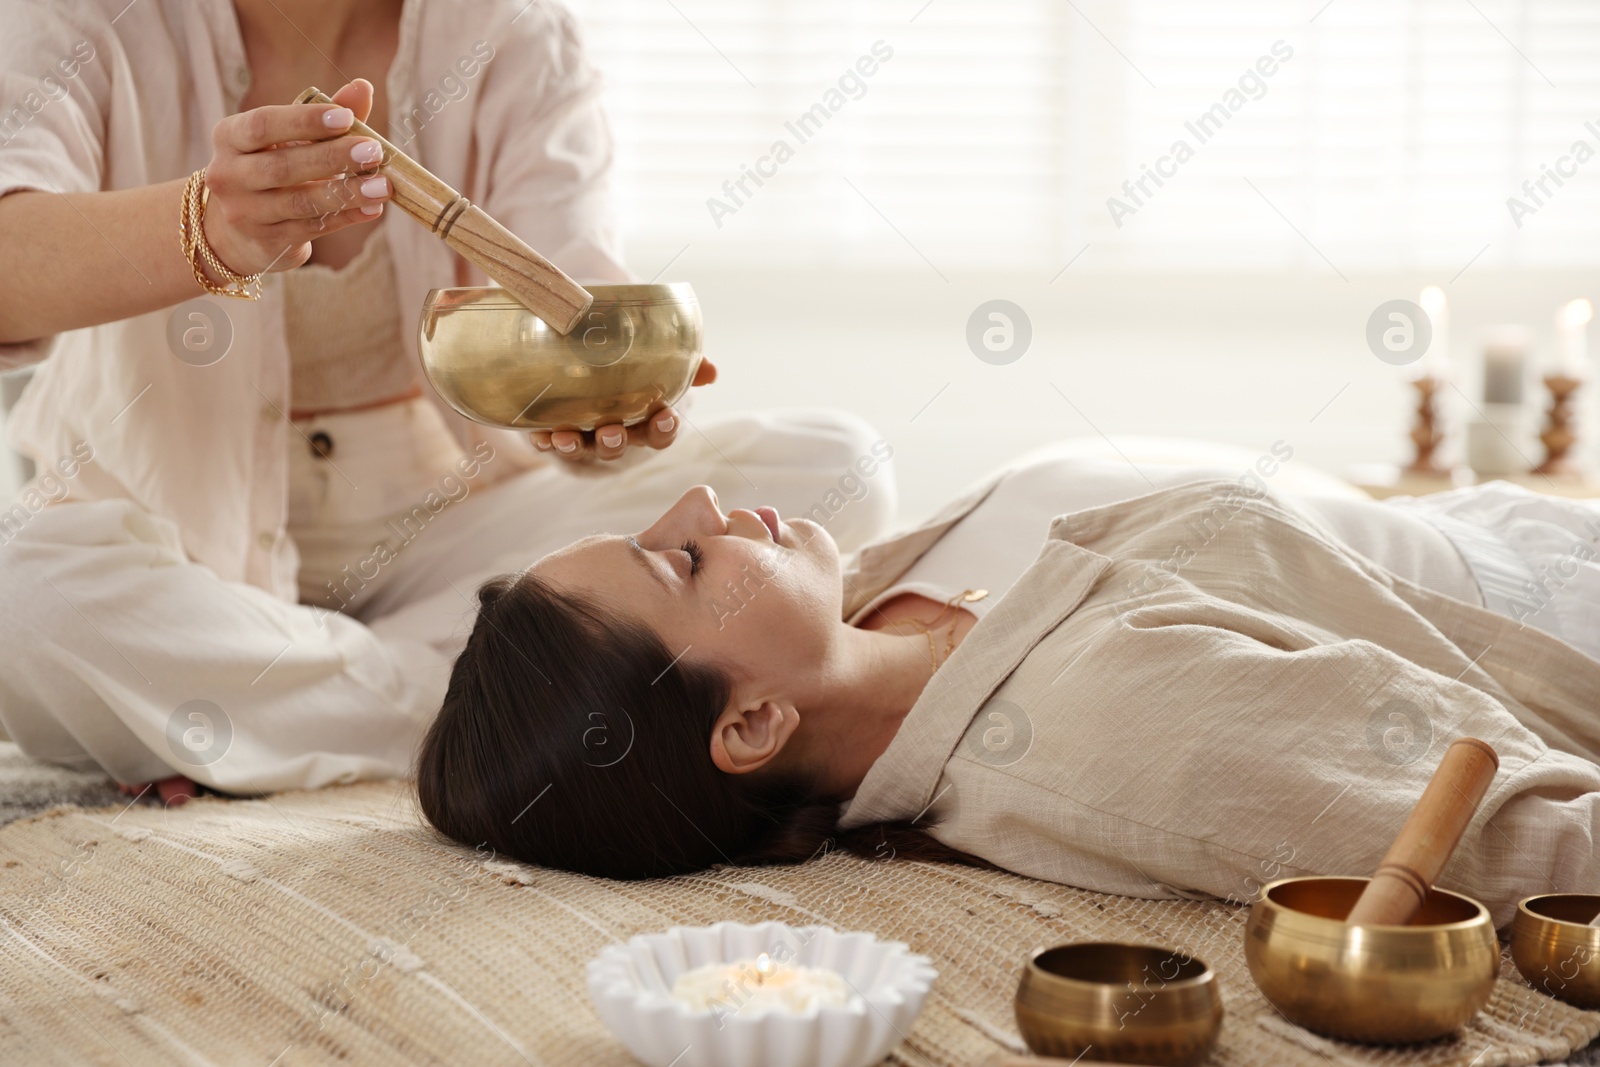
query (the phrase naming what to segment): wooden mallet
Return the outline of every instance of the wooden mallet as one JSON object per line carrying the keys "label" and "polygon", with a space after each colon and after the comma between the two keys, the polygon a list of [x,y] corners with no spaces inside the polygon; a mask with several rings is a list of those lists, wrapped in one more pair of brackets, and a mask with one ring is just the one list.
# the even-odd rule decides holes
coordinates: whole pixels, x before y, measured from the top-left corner
{"label": "wooden mallet", "polygon": [[1394,842],[1346,919],[1346,923],[1369,925],[1406,925],[1421,907],[1427,893],[1449,859],[1487,791],[1498,768],[1498,756],[1489,744],[1474,738],[1458,738],[1449,748]]}
{"label": "wooden mallet", "polygon": [[[560,334],[568,334],[582,319],[594,300],[591,294],[506,228],[359,120],[353,122],[350,134],[375,139],[383,149],[378,171],[388,178],[392,188],[392,202],[440,236],[452,248],[512,294]],[[296,98],[295,103],[335,103],[316,87],[309,87]]]}

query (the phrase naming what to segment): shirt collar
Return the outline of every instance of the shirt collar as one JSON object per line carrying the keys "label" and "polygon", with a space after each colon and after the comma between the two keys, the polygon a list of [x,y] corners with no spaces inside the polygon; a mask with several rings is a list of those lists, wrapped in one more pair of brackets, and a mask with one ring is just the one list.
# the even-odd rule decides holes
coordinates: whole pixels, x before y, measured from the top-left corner
{"label": "shirt collar", "polygon": [[884,538],[861,548],[842,573],[843,603],[842,619],[850,620],[877,596],[895,582],[951,528],[987,498],[1004,476],[998,475],[984,481],[921,524],[903,533]]}
{"label": "shirt collar", "polygon": [[[840,826],[847,828],[885,821],[917,819],[937,799],[934,792],[944,768],[977,712],[1036,645],[1083,602],[1113,560],[1066,540],[1068,525],[1057,521],[1052,527],[1039,557],[993,607],[983,616],[927,685],[882,756],[872,765],[843,815]],[[947,529],[992,491],[992,482],[971,500],[957,501],[965,506],[953,520],[943,514],[907,536],[923,553],[939,538],[924,536],[931,526]]]}

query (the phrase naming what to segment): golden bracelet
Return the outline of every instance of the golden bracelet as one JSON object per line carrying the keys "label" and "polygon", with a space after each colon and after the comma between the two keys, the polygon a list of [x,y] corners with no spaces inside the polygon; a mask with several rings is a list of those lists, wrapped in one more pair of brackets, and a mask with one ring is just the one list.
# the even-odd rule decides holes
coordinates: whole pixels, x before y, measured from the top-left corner
{"label": "golden bracelet", "polygon": [[[200,286],[210,294],[241,299],[260,300],[262,273],[245,276],[238,274],[223,264],[204,236],[203,223],[209,192],[205,182],[205,172],[202,167],[189,177],[184,190],[180,214],[179,230],[182,249]],[[211,281],[202,265],[202,261],[216,275],[224,279],[224,284],[219,285]]]}

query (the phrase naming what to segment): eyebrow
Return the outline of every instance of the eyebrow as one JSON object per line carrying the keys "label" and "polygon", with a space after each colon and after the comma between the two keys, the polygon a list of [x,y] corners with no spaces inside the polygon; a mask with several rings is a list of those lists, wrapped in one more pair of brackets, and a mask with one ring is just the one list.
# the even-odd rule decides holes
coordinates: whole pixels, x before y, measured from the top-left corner
{"label": "eyebrow", "polygon": [[644,568],[651,578],[659,584],[664,591],[669,589],[668,583],[642,547],[633,536],[627,536],[624,543],[632,550],[633,556]]}

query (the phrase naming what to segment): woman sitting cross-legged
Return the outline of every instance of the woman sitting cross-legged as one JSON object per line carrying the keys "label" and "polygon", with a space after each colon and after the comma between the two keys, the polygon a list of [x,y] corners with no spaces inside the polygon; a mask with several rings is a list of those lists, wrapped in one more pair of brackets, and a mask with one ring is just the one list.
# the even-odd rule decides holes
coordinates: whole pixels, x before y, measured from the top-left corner
{"label": "woman sitting cross-legged", "polygon": [[1245,902],[1271,876],[1371,873],[1455,737],[1481,737],[1499,752],[1499,772],[1440,883],[1483,901],[1502,925],[1523,894],[1600,887],[1600,505],[1549,499],[1499,484],[1400,502],[1276,496],[1254,481],[1167,474],[1161,487],[1120,485],[1098,464],[1048,458],[1003,472],[920,528],[866,547],[845,566],[825,529],[766,509],[721,511],[710,489],[693,488],[646,531],[589,537],[481,588],[478,619],[419,753],[417,787],[425,816],[450,838],[533,863],[619,879],[673,875],[724,863],[800,862],[834,845],[866,855],[966,859],[1093,890],[1148,897],[1203,895]]}

